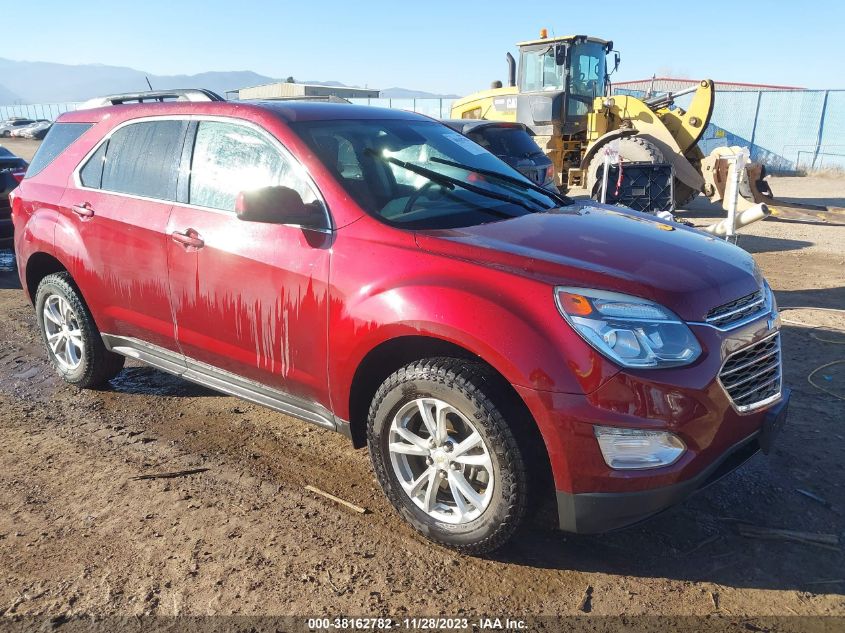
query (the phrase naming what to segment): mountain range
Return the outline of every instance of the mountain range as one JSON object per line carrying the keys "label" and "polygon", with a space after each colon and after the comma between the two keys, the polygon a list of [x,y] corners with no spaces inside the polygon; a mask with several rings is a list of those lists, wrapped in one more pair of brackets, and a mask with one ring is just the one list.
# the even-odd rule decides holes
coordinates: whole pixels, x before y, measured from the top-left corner
{"label": "mountain range", "polygon": [[[71,65],[48,62],[18,61],[0,58],[0,105],[23,103],[55,103],[83,101],[93,97],[124,92],[147,90],[147,77],[154,89],[187,88],[206,88],[221,94],[236,89],[280,80],[250,71],[214,71],[191,75],[155,75],[131,68],[99,64]],[[404,98],[453,98],[457,95],[438,94],[403,88],[393,87],[381,91],[381,97]],[[301,83],[316,83],[324,85],[346,86],[338,81],[304,81]]]}

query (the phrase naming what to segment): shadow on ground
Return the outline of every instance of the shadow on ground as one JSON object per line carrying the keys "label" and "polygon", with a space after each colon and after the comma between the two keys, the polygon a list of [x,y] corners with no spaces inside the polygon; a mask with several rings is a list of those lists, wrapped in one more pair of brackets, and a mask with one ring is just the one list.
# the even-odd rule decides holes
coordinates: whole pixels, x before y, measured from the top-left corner
{"label": "shadow on ground", "polygon": [[141,366],[137,367],[127,367],[115,378],[110,381],[110,390],[118,393],[140,395],[179,397],[191,398],[196,397],[228,397],[222,393],[191,382],[148,366]]}
{"label": "shadow on ground", "polygon": [[811,247],[814,243],[807,241],[783,238],[779,238],[739,233],[736,244],[750,253],[780,252],[800,250]]}

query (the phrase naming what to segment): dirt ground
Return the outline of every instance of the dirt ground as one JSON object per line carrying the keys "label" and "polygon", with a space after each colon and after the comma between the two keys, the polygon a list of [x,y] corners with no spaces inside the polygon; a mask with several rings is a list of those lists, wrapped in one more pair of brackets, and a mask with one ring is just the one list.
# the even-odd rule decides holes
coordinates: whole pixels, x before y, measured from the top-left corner
{"label": "dirt ground", "polygon": [[[465,557],[422,541],[394,513],[375,484],[366,451],[354,451],[343,437],[133,363],[104,391],[80,391],[64,385],[51,369],[37,334],[32,308],[20,290],[9,251],[0,254],[0,613],[6,616],[227,614],[516,616],[584,614],[597,615],[845,615],[845,402],[808,383],[808,376],[817,366],[845,358],[845,316],[811,308],[845,308],[845,228],[769,220],[744,229],[739,245],[752,252],[774,288],[781,307],[808,307],[784,312],[785,377],[794,392],[789,421],[773,454],[754,458],[741,469],[673,509],[638,526],[603,536],[575,537],[532,523],[511,546],[486,559]],[[844,207],[845,181],[828,178],[772,178],[772,189],[781,197],[822,199]],[[838,546],[740,536],[741,523],[837,536]],[[817,371],[813,379],[824,388],[845,397],[845,364]],[[353,513],[303,489],[309,482],[369,510],[365,516]],[[703,226],[719,216],[706,202],[698,199],[684,216]],[[138,475],[202,468],[198,474],[172,479],[137,480]],[[14,151],[26,154],[33,144],[3,142]]]}

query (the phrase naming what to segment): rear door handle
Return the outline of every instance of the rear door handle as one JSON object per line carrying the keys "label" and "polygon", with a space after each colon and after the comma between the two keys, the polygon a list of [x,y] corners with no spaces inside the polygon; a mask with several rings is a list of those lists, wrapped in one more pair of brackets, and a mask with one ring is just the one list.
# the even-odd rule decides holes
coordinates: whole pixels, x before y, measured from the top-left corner
{"label": "rear door handle", "polygon": [[178,232],[178,231],[171,233],[171,239],[175,242],[180,244],[186,247],[201,248],[204,246],[204,241],[194,229],[188,229],[184,232]]}
{"label": "rear door handle", "polygon": [[90,218],[94,216],[94,211],[90,204],[90,203],[85,202],[80,205],[75,205],[71,207],[72,212],[81,218]]}

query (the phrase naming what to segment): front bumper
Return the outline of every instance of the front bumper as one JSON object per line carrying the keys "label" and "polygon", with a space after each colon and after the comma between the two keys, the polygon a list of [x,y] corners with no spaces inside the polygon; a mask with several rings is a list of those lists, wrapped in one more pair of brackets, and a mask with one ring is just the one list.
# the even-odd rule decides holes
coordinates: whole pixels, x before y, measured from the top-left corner
{"label": "front bumper", "polygon": [[[736,406],[719,379],[724,359],[772,336],[771,318],[765,317],[726,333],[707,326],[693,326],[705,354],[690,367],[660,370],[621,371],[609,378],[596,390],[587,394],[571,394],[516,387],[537,423],[545,443],[557,493],[561,529],[574,532],[593,533],[617,529],[640,521],[669,507],[736,468],[759,450],[767,451],[777,427],[782,426],[790,391],[781,387],[780,399],[757,409],[742,409]],[[605,463],[594,434],[596,425],[613,427],[668,431],[680,437],[687,449],[676,462],[666,467],[638,470],[614,470]]]}
{"label": "front bumper", "polygon": [[737,443],[695,476],[668,486],[632,492],[572,493],[557,490],[557,499],[560,527],[564,531],[586,534],[606,532],[635,524],[667,509],[732,472],[761,450],[768,453],[777,433],[783,426],[790,396],[789,390],[784,390],[782,398],[776,405],[766,411],[761,430]]}

